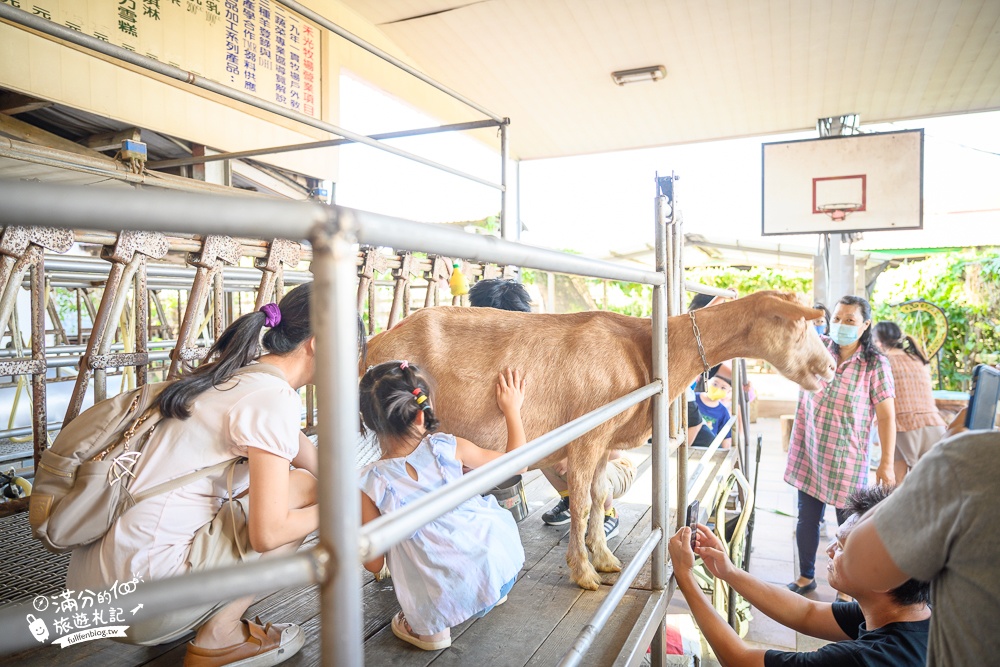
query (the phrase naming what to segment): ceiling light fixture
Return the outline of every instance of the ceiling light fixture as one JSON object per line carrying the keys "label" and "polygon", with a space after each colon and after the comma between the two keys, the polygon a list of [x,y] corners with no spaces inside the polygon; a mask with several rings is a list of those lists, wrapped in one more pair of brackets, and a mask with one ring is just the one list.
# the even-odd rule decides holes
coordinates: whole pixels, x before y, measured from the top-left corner
{"label": "ceiling light fixture", "polygon": [[666,68],[661,65],[646,67],[612,72],[611,76],[616,85],[621,86],[630,83],[635,83],[645,81],[657,81],[666,77]]}

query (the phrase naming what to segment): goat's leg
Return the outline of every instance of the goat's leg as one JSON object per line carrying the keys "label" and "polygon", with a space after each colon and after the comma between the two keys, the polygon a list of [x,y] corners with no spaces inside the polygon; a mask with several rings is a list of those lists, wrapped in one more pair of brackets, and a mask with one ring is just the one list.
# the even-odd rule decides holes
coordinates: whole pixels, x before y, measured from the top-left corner
{"label": "goat's leg", "polygon": [[602,580],[590,562],[585,544],[585,534],[591,509],[591,497],[592,475],[595,468],[595,450],[586,442],[576,441],[568,447],[568,469],[567,478],[570,502],[571,518],[570,537],[567,549],[567,562],[572,580],[582,588],[590,590],[598,590]]}
{"label": "goat's leg", "polygon": [[604,529],[604,505],[607,494],[611,492],[608,487],[606,471],[608,456],[606,451],[598,460],[594,471],[590,490],[593,510],[589,518],[586,536],[586,545],[591,555],[591,560],[596,570],[600,572],[619,572],[622,568],[620,560],[609,550]]}

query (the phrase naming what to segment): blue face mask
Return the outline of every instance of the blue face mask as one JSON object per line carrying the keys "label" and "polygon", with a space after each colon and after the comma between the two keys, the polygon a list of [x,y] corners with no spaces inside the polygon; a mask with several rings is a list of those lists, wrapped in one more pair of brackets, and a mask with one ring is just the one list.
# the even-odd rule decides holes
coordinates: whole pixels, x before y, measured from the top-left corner
{"label": "blue face mask", "polygon": [[814,325],[814,327],[818,334],[822,335],[826,335],[826,326],[824,325]]}
{"label": "blue face mask", "polygon": [[830,336],[834,342],[841,346],[851,345],[858,340],[860,336],[859,331],[859,327],[854,325],[847,325],[839,323],[834,323],[830,325]]}

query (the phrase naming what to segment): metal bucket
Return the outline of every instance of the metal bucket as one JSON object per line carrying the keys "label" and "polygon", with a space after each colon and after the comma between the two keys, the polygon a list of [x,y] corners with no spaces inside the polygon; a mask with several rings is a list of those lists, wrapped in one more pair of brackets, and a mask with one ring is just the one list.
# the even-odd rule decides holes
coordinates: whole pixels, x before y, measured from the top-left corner
{"label": "metal bucket", "polygon": [[516,522],[522,521],[528,514],[528,505],[521,475],[515,475],[489,491],[486,495],[492,495],[501,507],[510,511]]}

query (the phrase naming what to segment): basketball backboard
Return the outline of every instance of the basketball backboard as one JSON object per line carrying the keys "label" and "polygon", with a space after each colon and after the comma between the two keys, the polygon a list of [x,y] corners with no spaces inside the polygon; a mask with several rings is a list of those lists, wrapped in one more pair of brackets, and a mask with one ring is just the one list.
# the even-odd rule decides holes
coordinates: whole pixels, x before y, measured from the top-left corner
{"label": "basketball backboard", "polygon": [[922,228],[923,129],[894,132],[856,135],[762,144],[763,172],[762,235],[814,233],[839,233]]}

